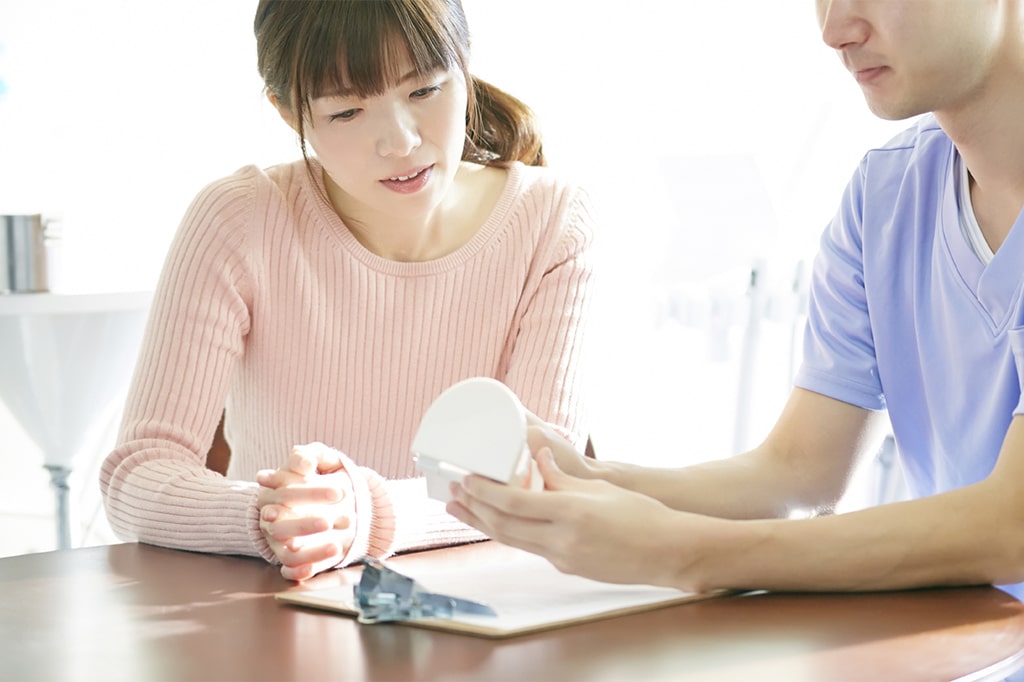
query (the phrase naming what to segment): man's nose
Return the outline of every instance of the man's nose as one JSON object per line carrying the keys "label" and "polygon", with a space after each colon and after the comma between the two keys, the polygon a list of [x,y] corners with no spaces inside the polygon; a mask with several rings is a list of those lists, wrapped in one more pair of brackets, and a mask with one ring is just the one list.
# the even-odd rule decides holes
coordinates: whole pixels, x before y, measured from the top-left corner
{"label": "man's nose", "polygon": [[823,41],[834,49],[839,50],[852,44],[858,44],[865,41],[870,29],[869,23],[858,9],[859,3],[855,0],[817,0],[817,13]]}

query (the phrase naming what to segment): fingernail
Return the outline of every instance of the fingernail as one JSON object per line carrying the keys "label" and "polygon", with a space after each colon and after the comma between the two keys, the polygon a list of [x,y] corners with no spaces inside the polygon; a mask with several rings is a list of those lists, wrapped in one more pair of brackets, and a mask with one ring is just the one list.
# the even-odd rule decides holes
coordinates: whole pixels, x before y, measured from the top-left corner
{"label": "fingernail", "polygon": [[275,508],[271,507],[264,507],[262,511],[262,518],[266,521],[271,522],[275,521],[278,517],[278,512]]}

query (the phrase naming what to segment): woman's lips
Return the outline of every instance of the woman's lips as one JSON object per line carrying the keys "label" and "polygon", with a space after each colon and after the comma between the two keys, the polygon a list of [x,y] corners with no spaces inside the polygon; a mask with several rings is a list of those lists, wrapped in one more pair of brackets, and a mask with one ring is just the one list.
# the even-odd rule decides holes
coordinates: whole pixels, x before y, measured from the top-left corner
{"label": "woman's lips", "polygon": [[430,165],[407,171],[399,175],[384,179],[380,181],[387,188],[395,192],[403,194],[410,194],[420,191],[429,182],[434,166]]}

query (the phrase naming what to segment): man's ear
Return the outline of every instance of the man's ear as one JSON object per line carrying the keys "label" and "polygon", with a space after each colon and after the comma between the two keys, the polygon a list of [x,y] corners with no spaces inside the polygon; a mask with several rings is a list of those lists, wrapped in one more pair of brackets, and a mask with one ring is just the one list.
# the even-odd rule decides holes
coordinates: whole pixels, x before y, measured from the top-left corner
{"label": "man's ear", "polygon": [[294,112],[291,107],[284,104],[271,92],[267,92],[268,99],[288,126],[298,133],[298,127]]}

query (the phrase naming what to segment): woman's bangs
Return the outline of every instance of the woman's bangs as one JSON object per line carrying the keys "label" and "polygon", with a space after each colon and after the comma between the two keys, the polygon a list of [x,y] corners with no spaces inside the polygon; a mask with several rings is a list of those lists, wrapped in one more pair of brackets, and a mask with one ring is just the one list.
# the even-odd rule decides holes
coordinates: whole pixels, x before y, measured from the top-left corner
{"label": "woman's bangs", "polygon": [[318,40],[307,50],[302,80],[309,85],[307,92],[309,99],[341,93],[364,97],[379,95],[400,82],[408,74],[406,64],[410,63],[415,74],[422,77],[461,64],[461,55],[447,28],[412,3],[398,7],[388,2],[358,2],[354,3],[328,3],[336,6],[328,17],[321,17]]}

